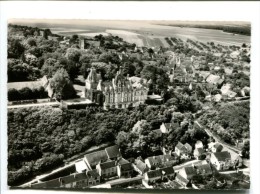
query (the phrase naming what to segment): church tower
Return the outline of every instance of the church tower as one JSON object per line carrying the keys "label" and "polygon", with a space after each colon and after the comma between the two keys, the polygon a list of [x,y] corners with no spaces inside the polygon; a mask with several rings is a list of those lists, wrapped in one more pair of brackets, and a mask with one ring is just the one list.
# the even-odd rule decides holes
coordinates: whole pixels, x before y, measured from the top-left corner
{"label": "church tower", "polygon": [[99,81],[98,78],[95,68],[91,67],[90,73],[89,74],[85,82],[85,86],[87,90],[93,89],[97,89],[98,81]]}

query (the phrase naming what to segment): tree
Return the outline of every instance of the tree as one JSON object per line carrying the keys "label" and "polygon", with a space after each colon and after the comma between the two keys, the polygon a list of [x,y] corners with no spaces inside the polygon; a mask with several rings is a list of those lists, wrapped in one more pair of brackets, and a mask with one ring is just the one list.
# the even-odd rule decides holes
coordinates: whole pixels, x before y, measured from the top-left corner
{"label": "tree", "polygon": [[242,149],[242,156],[245,158],[249,159],[250,157],[250,142],[249,141],[245,141],[245,142]]}
{"label": "tree", "polygon": [[22,45],[18,39],[9,38],[8,41],[8,58],[16,58],[16,59],[20,58],[23,54],[25,50],[24,46]]}
{"label": "tree", "polygon": [[81,54],[80,50],[76,48],[68,48],[65,56],[66,56],[67,59],[72,61],[76,63],[79,63],[79,61]]}
{"label": "tree", "polygon": [[35,38],[28,38],[27,41],[27,43],[30,47],[37,46]]}
{"label": "tree", "polygon": [[56,73],[54,75],[50,82],[51,87],[53,88],[55,97],[59,100],[60,99],[67,99],[72,98],[76,96],[76,92],[69,78],[69,76],[66,70],[62,68],[60,69],[58,69]]}

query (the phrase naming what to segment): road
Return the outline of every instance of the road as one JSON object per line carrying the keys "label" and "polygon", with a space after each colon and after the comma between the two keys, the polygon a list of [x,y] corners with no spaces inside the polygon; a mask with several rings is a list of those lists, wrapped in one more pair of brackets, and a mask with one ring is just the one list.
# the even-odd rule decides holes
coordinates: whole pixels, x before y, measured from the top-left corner
{"label": "road", "polygon": [[[243,168],[245,169],[240,169],[238,170],[243,172],[243,174],[248,175],[250,175],[250,169],[248,168]],[[237,173],[237,171],[235,170],[231,170],[229,171],[225,171],[221,172],[221,171],[218,173],[223,174],[228,174]]]}
{"label": "road", "polygon": [[194,164],[194,165],[198,165],[198,164],[203,162],[203,160],[191,160],[193,161],[189,161],[179,165],[173,166],[173,168],[176,172],[177,171],[184,167],[191,166]]}
{"label": "road", "polygon": [[38,103],[26,104],[12,105],[8,105],[7,107],[8,109],[21,108],[31,107],[40,106],[58,106],[61,104],[58,102],[45,102],[43,103]]}
{"label": "road", "polygon": [[229,145],[221,140],[220,138],[215,135],[209,130],[205,127],[203,127],[196,119],[195,123],[206,132],[209,136],[214,138],[216,142],[223,145],[223,147],[225,147],[231,151],[232,152],[236,152],[234,153],[239,154],[241,150],[240,150],[237,148],[233,146]]}

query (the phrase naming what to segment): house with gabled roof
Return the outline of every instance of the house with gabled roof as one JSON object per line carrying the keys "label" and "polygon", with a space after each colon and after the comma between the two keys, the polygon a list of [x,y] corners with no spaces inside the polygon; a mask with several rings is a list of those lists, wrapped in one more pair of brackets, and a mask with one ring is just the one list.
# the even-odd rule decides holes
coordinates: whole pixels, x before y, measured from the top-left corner
{"label": "house with gabled roof", "polygon": [[161,179],[162,179],[162,173],[161,169],[156,169],[158,170],[153,170],[149,171],[144,174],[144,179],[149,182],[154,181]]}
{"label": "house with gabled roof", "polygon": [[211,154],[210,161],[213,166],[218,170],[228,170],[231,166],[232,164],[231,159],[231,155],[228,151],[225,151],[221,152],[216,152]]}
{"label": "house with gabled roof", "polygon": [[88,185],[91,186],[95,185],[100,184],[100,178],[101,178],[96,169],[88,171],[86,173],[88,177]]}
{"label": "house with gabled roof", "polygon": [[162,173],[162,177],[169,177],[174,178],[175,174],[175,172],[173,168],[174,167],[164,167],[166,168],[162,168],[160,169]]}
{"label": "house with gabled roof", "polygon": [[152,156],[145,159],[145,163],[148,167],[149,168],[151,169],[153,165],[155,167],[162,166],[167,166],[167,164],[170,165],[172,164],[170,163],[171,161],[175,162],[175,158],[173,156],[169,155],[161,155],[157,156]]}
{"label": "house with gabled roof", "polygon": [[149,170],[148,166],[145,164],[147,163],[145,163],[141,160],[140,159],[136,159],[133,166],[135,171],[136,171],[141,175],[142,175]]}
{"label": "house with gabled roof", "polygon": [[106,152],[104,151],[106,150],[101,150],[99,151],[87,154],[84,156],[84,160],[86,163],[88,167],[88,169],[95,169],[96,165],[101,162],[101,163],[106,161],[108,160],[108,156]]}
{"label": "house with gabled roof", "polygon": [[208,176],[208,175],[212,175],[212,170],[210,164],[206,163],[208,164],[203,164],[195,166],[196,170],[197,170],[197,174]]}
{"label": "house with gabled roof", "polygon": [[121,157],[121,154],[118,146],[117,145],[113,145],[115,146],[112,146],[105,148],[105,151],[107,155],[110,160],[114,160],[118,158],[119,157]]}
{"label": "house with gabled roof", "polygon": [[117,171],[119,179],[121,177],[131,177],[131,176],[133,173],[133,167],[132,163],[131,163],[128,161],[122,158],[123,159],[118,160]]}
{"label": "house with gabled roof", "polygon": [[185,158],[188,158],[189,156],[192,152],[192,147],[187,143],[184,144],[184,146],[181,142],[177,142],[179,143],[175,146],[175,153],[179,156],[181,156]]}
{"label": "house with gabled roof", "polygon": [[181,185],[186,188],[187,187],[190,185],[190,180],[187,179],[182,176],[178,173],[176,173],[175,181]]}
{"label": "house with gabled roof", "polygon": [[75,163],[76,172],[77,171],[79,173],[86,171],[88,168],[88,167],[85,161],[83,160],[81,160]]}
{"label": "house with gabled roof", "polygon": [[95,166],[97,167],[96,168],[98,172],[98,174],[104,178],[108,178],[113,177],[118,175],[117,169],[117,165],[116,161],[108,161],[101,163],[101,162]]}
{"label": "house with gabled roof", "polygon": [[160,131],[163,133],[167,133],[166,134],[170,132],[172,130],[171,125],[171,123],[162,123],[160,127]]}
{"label": "house with gabled roof", "polygon": [[193,176],[197,174],[197,173],[196,169],[192,166],[186,166],[188,167],[183,167],[183,168],[179,170],[179,174],[186,179],[190,180],[191,178],[192,180]]}
{"label": "house with gabled roof", "polygon": [[199,147],[200,148],[195,148],[194,152],[193,153],[194,157],[198,160],[200,156],[204,154],[205,153],[204,149]]}

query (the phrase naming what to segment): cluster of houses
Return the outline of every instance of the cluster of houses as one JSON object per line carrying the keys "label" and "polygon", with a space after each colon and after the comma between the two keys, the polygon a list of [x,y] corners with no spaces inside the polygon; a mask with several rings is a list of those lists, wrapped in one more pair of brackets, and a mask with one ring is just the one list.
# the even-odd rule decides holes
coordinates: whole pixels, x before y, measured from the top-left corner
{"label": "cluster of houses", "polygon": [[94,186],[99,184],[103,181],[123,177],[128,178],[132,176],[133,170],[132,163],[131,163],[123,158],[122,157],[120,152],[118,146],[114,146],[108,147],[104,150],[99,151],[87,154],[84,156],[83,160],[76,162],[75,165],[76,172],[67,176],[61,177],[51,180],[43,182],[39,182],[31,185],[32,188],[86,188]]}
{"label": "cluster of houses", "polygon": [[[223,146],[218,143],[212,142],[208,144],[208,149],[205,150],[201,141],[197,141],[193,150],[192,146],[187,143],[183,144],[179,141],[175,147],[174,152],[150,157],[143,160],[141,157],[135,159],[127,160],[123,158],[117,145],[108,147],[102,150],[91,153],[85,155],[83,159],[75,163],[75,172],[69,175],[46,181],[38,181],[37,183],[29,185],[33,188],[105,188],[118,187],[128,185],[131,183],[137,183],[142,185],[147,188],[153,188],[154,183],[162,181],[172,181],[184,187],[191,187],[193,177],[196,175],[209,176],[213,174],[213,171],[221,171],[231,169],[235,164],[238,168],[242,166],[242,157],[232,158],[230,153],[227,151],[223,151]],[[186,164],[179,164],[181,158],[189,163]],[[191,161],[193,157],[198,160]],[[205,157],[201,157],[203,154]]]}

